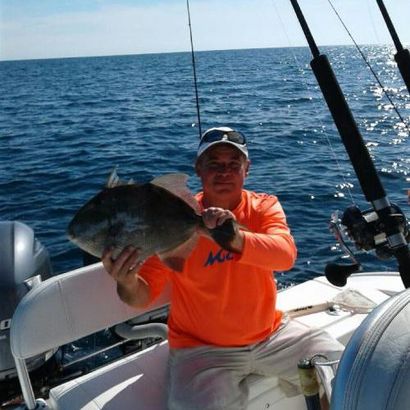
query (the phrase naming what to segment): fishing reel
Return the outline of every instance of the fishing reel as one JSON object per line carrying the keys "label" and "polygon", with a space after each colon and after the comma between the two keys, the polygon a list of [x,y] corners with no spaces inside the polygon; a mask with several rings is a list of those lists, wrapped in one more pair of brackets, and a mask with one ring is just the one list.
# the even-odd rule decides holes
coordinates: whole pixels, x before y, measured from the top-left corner
{"label": "fishing reel", "polygon": [[391,223],[398,227],[408,243],[410,242],[410,225],[405,215],[397,205],[391,203],[390,208],[390,212],[386,220],[381,221],[378,215],[373,209],[367,210],[362,212],[356,205],[349,206],[344,212],[340,219],[338,211],[332,214],[329,226],[341,247],[354,263],[342,265],[331,263],[326,266],[325,271],[326,276],[329,281],[337,286],[345,286],[347,277],[351,274],[361,270],[361,266],[355,257],[348,244],[349,240],[353,242],[358,250],[370,251],[374,250],[377,257],[380,259],[386,260],[394,256],[394,251],[388,241],[386,233],[386,224]]}
{"label": "fishing reel", "polygon": [[357,249],[368,251],[374,250],[378,258],[385,260],[395,255],[394,254],[387,240],[386,231],[386,224],[390,222],[398,226],[400,231],[409,243],[410,239],[410,233],[409,224],[404,214],[397,205],[391,203],[390,210],[389,219],[382,222],[374,210],[367,210],[362,213],[357,206],[353,205],[347,208],[342,216],[341,223],[343,225],[348,236],[355,244]]}

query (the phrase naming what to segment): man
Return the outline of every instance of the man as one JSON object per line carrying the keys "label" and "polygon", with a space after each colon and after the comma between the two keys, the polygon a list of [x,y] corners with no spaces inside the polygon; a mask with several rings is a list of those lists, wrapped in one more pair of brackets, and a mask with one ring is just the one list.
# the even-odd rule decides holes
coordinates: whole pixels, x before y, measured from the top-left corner
{"label": "man", "polygon": [[250,166],[246,141],[242,134],[227,127],[209,129],[203,134],[198,148],[195,170],[202,183],[203,191],[195,196],[203,209],[204,224],[211,229],[231,218],[247,229],[238,229],[231,244],[236,253],[224,251],[210,239],[202,237],[186,261],[182,272],[174,272],[162,265],[157,257],[152,257],[139,266],[135,266],[139,250],[127,248],[114,262],[108,250],[102,258],[106,269],[117,282],[118,294],[123,301],[135,307],[145,306],[158,296],[167,280],[173,285],[168,323],[170,352],[169,363],[170,380],[168,405],[171,410],[186,410],[247,409],[247,375],[255,374],[293,378],[296,373],[298,359],[319,352],[342,351],[342,346],[321,331],[312,336],[311,330],[291,321],[287,322],[280,311],[276,310],[276,287],[272,271],[287,270],[293,266],[296,256],[296,248],[288,227],[283,209],[275,196],[251,192],[242,188]]}

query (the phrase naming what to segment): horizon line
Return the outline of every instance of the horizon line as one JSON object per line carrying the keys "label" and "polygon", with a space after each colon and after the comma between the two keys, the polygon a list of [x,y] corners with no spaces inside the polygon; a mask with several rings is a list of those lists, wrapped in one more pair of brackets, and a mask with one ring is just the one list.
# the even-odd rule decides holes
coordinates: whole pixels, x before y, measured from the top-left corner
{"label": "horizon line", "polygon": [[[2,59],[0,55],[0,63],[5,62],[33,61],[52,60],[69,59],[92,58],[118,57],[151,55],[170,54],[181,54],[186,53],[191,54],[191,50],[181,50],[177,51],[169,51],[155,52],[157,51],[148,52],[121,54],[87,55],[69,56],[48,57],[28,58],[24,58]],[[257,50],[260,49],[283,49],[310,48],[307,44],[305,45],[257,47],[236,48],[220,49],[214,49],[194,50],[195,53],[217,52],[226,51]],[[358,44],[359,47],[375,46],[384,47],[394,47],[394,44],[390,43],[368,43],[364,44]],[[353,44],[324,44],[319,47],[357,47]]]}

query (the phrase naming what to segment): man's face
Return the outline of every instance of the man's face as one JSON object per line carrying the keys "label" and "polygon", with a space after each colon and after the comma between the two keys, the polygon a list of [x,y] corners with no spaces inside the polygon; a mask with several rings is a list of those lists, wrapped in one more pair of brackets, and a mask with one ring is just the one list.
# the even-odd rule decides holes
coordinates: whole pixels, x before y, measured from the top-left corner
{"label": "man's face", "polygon": [[249,167],[249,160],[236,148],[228,144],[219,144],[210,148],[201,156],[196,165],[196,171],[201,180],[205,196],[212,197],[221,197],[228,198],[240,195]]}

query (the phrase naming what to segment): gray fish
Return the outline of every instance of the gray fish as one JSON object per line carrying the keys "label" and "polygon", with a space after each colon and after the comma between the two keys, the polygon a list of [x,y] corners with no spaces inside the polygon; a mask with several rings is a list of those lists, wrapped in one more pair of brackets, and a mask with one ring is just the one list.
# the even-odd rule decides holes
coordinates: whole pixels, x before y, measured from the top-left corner
{"label": "gray fish", "polygon": [[83,250],[97,257],[101,258],[103,252],[107,247],[112,247],[114,259],[125,247],[130,245],[139,249],[141,262],[156,253],[168,267],[178,271],[182,270],[184,261],[196,244],[199,234],[213,238],[222,248],[234,252],[230,245],[235,235],[235,222],[230,220],[212,230],[206,228],[201,217],[199,204],[186,186],[188,176],[184,174],[168,174],[143,184],[131,184],[112,186],[119,183],[117,176],[114,184],[110,175],[110,187],[104,189],[85,204],[76,214],[70,223],[68,229],[69,238]]}

